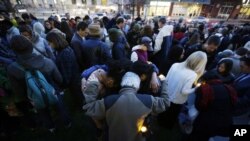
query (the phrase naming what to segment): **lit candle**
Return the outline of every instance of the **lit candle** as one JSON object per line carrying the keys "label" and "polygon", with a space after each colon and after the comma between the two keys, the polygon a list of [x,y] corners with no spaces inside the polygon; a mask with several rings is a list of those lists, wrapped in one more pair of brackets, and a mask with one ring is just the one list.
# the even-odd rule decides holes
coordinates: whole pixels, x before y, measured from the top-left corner
{"label": "lit candle", "polygon": [[197,83],[196,86],[196,87],[200,87],[201,85],[201,83]]}
{"label": "lit candle", "polygon": [[158,76],[161,81],[165,80],[167,78],[162,74],[161,74]]}
{"label": "lit candle", "polygon": [[142,126],[140,130],[142,133],[148,132],[147,131],[147,127],[146,126]]}

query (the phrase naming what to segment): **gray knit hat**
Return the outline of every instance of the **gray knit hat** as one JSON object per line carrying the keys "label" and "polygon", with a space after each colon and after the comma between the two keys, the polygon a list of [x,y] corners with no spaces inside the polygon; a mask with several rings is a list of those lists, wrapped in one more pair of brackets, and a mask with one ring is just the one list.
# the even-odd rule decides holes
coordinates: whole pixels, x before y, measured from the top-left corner
{"label": "gray knit hat", "polygon": [[133,87],[137,89],[138,91],[140,87],[140,81],[141,83],[140,77],[136,74],[132,72],[127,72],[123,77],[121,83],[121,87],[127,87],[125,86],[129,87]]}

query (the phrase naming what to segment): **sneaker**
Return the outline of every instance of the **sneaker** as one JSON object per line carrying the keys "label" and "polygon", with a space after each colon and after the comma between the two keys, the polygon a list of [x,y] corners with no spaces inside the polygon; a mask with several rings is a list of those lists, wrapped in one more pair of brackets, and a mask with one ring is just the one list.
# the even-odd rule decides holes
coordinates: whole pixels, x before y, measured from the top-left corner
{"label": "sneaker", "polygon": [[72,124],[72,122],[70,122],[66,125],[65,126],[66,130],[67,129],[71,128]]}
{"label": "sneaker", "polygon": [[56,129],[55,128],[52,128],[48,129],[50,133],[54,133]]}

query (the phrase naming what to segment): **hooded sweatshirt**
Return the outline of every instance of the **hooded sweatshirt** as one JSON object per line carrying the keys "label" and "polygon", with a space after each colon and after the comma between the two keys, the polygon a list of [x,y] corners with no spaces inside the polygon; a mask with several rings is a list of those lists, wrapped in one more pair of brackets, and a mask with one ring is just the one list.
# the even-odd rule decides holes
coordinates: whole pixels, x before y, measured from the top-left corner
{"label": "hooded sweatshirt", "polygon": [[45,57],[49,58],[53,60],[55,59],[54,55],[53,55],[51,47],[50,47],[45,39],[39,36],[41,35],[37,34],[39,33],[33,32],[32,42],[34,43],[34,53],[36,53],[38,55],[43,55]]}

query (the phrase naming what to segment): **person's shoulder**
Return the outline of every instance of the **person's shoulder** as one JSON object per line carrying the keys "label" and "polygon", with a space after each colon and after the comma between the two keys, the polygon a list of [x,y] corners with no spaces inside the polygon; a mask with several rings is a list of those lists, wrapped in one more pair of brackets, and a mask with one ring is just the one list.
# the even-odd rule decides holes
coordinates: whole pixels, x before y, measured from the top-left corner
{"label": "person's shoulder", "polygon": [[108,48],[108,44],[100,40],[99,43],[101,46],[102,47]]}
{"label": "person's shoulder", "polygon": [[152,99],[154,98],[150,95],[144,94],[136,94],[136,96],[138,99],[139,100],[148,108],[151,108],[153,103]]}
{"label": "person's shoulder", "polygon": [[74,54],[73,50],[69,45],[68,47],[65,48],[59,53],[63,56],[72,56]]}
{"label": "person's shoulder", "polygon": [[47,69],[52,70],[50,69],[55,69],[56,67],[56,66],[53,60],[52,60],[48,58],[44,58],[44,64],[46,65],[44,65]]}
{"label": "person's shoulder", "polygon": [[75,33],[74,33],[72,37],[71,43],[74,42],[78,41],[78,40]]}
{"label": "person's shoulder", "polygon": [[17,64],[18,63],[14,62],[10,64],[7,66],[7,72],[8,74],[12,74],[14,71],[18,69]]}
{"label": "person's shoulder", "polygon": [[9,64],[6,69],[7,69],[7,73],[9,77],[19,78],[23,77],[22,70],[19,68],[17,63],[16,62],[12,62],[14,63]]}
{"label": "person's shoulder", "polygon": [[120,97],[122,95],[115,94],[113,95],[111,95],[104,98],[104,103],[105,107],[107,110],[111,108]]}
{"label": "person's shoulder", "polygon": [[198,44],[193,44],[195,45],[190,46],[190,48],[198,51],[198,50],[202,50],[202,46],[199,42]]}

